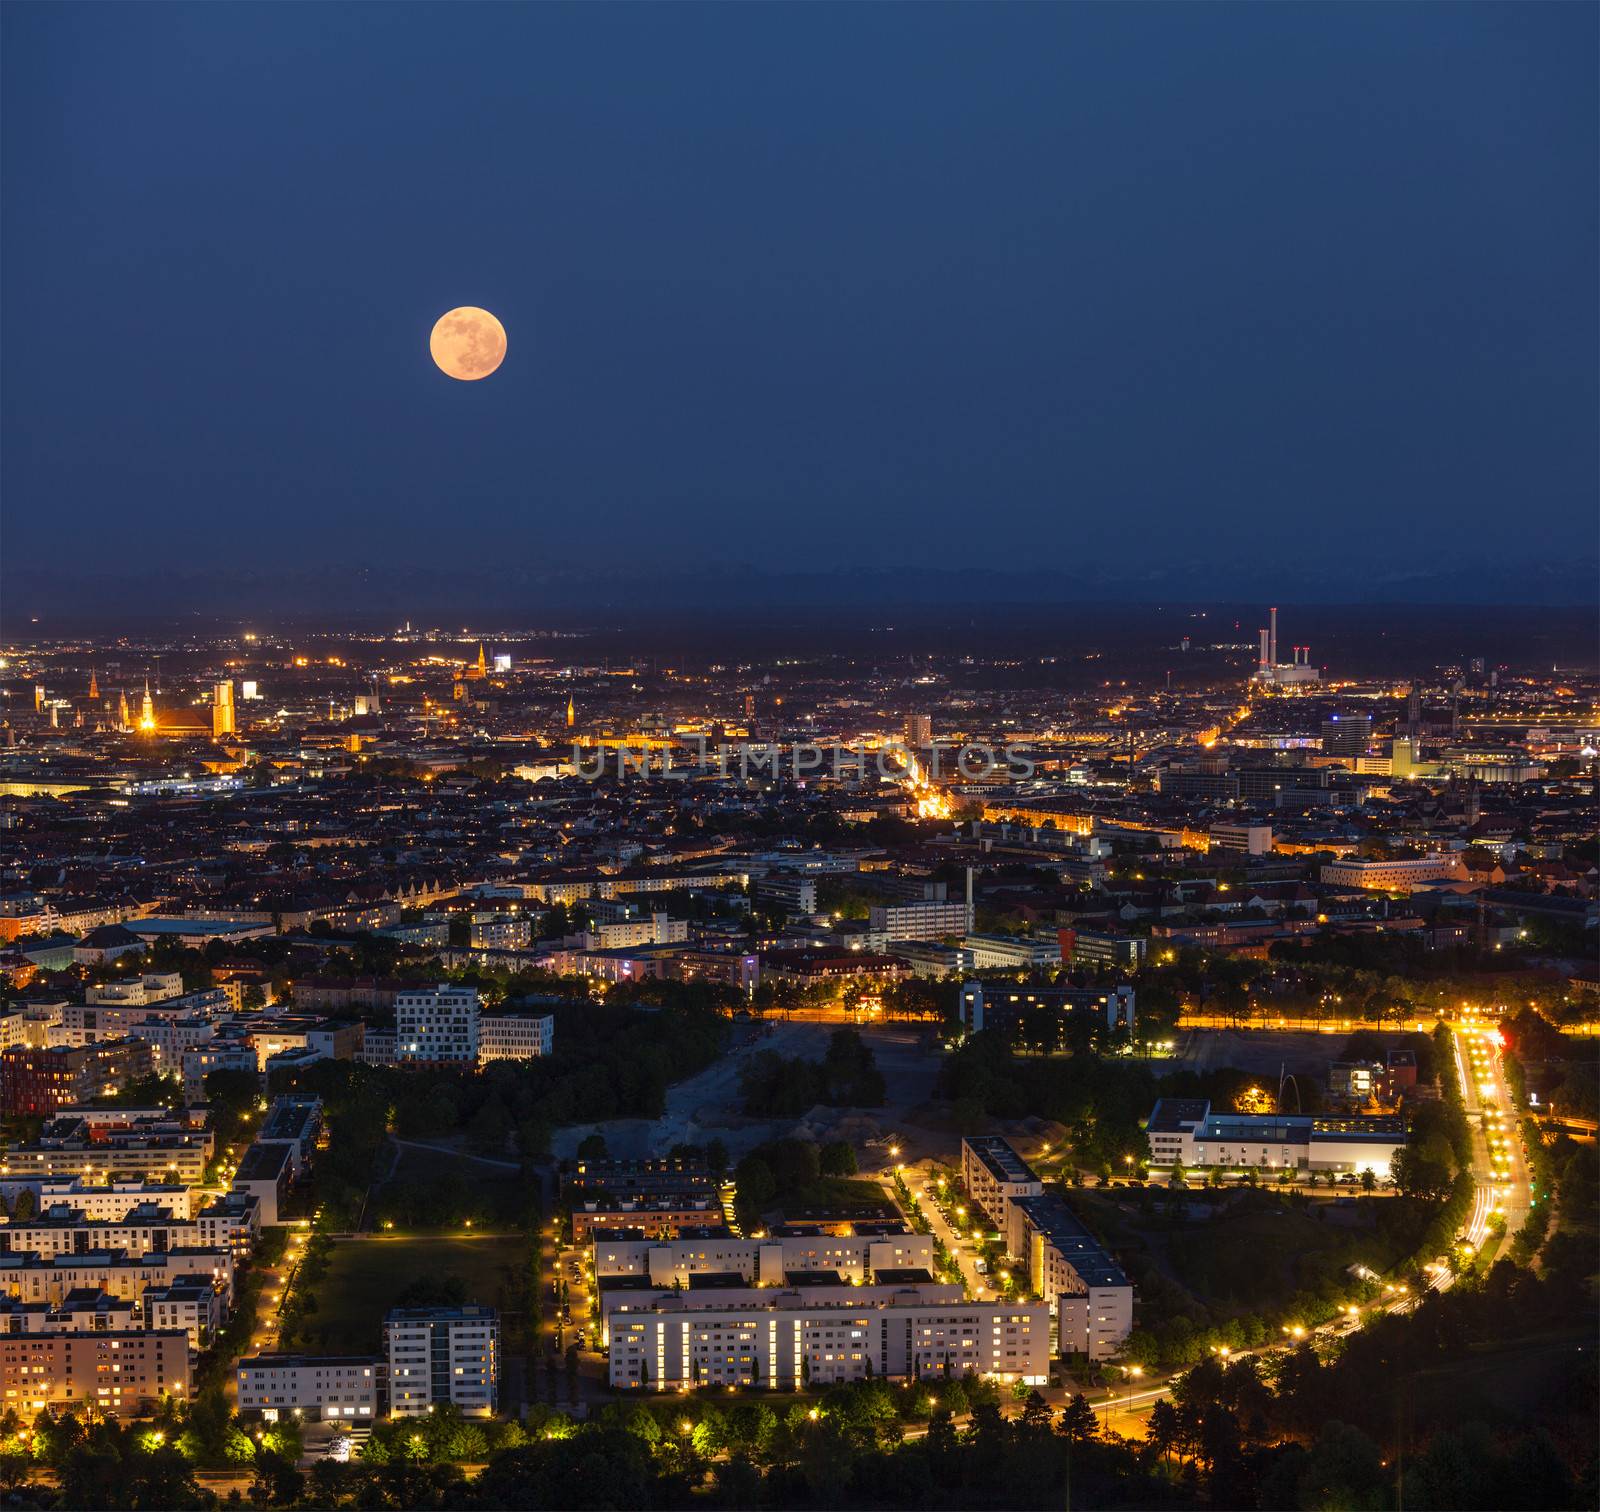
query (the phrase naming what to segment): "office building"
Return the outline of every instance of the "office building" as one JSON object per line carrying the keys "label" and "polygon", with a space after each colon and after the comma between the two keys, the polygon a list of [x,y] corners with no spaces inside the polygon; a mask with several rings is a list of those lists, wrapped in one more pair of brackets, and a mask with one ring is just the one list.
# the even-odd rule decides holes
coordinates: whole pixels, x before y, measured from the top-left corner
{"label": "office building", "polygon": [[525,1060],[550,1054],[553,1047],[554,1019],[553,1014],[530,1011],[520,1012],[503,1010],[480,1016],[478,1060],[480,1066],[498,1060]]}
{"label": "office building", "polygon": [[1034,937],[970,933],[960,940],[961,946],[971,952],[975,970],[1005,970],[1026,972],[1060,964],[1060,939],[1053,935],[1046,937]]}
{"label": "office building", "polygon": [[1171,1098],[1158,1101],[1146,1123],[1154,1167],[1217,1167],[1243,1169],[1358,1172],[1370,1170],[1380,1179],[1389,1179],[1393,1154],[1407,1144],[1404,1119],[1390,1116],[1356,1117],[1213,1112],[1208,1100]]}
{"label": "office building", "polygon": [[963,901],[943,899],[921,899],[870,907],[869,930],[891,944],[903,941],[938,941],[966,934],[971,928],[971,918],[967,904]]}
{"label": "office building", "polygon": [[1322,751],[1329,755],[1352,757],[1366,755],[1372,745],[1372,717],[1368,715],[1333,714],[1321,724]]}
{"label": "office building", "polygon": [[1320,881],[1328,886],[1407,894],[1437,883],[1463,880],[1467,876],[1460,854],[1450,853],[1411,858],[1371,859],[1348,857],[1321,865]]}
{"label": "office building", "polygon": [[1270,825],[1241,822],[1214,822],[1209,827],[1208,836],[1211,850],[1258,856],[1270,854],[1272,849],[1272,830]]}
{"label": "office building", "polygon": [[496,1310],[481,1306],[390,1310],[384,1322],[391,1417],[421,1416],[444,1404],[454,1405],[465,1416],[492,1416],[497,1402],[499,1325]]}
{"label": "office building", "polygon": [[1081,928],[1059,930],[1060,951],[1063,963],[1113,968],[1124,971],[1137,970],[1144,962],[1148,949],[1148,940],[1142,936],[1123,935]]}

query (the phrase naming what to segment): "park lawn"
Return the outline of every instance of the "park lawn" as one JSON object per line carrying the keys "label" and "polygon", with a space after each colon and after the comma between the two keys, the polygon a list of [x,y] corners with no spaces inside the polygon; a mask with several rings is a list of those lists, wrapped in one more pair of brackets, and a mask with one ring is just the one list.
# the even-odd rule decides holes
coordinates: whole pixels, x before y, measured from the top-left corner
{"label": "park lawn", "polygon": [[1342,1285],[1349,1266],[1360,1263],[1382,1273],[1410,1252],[1426,1225],[1426,1209],[1403,1198],[1376,1199],[1364,1216],[1382,1221],[1349,1226],[1316,1216],[1320,1208],[1314,1202],[1243,1207],[1187,1229],[1180,1243],[1169,1244],[1167,1252],[1179,1277],[1191,1291],[1209,1301],[1257,1309],[1288,1301],[1293,1295]]}
{"label": "park lawn", "polygon": [[366,1354],[382,1350],[382,1318],[403,1291],[419,1278],[461,1277],[468,1301],[507,1309],[516,1305],[516,1278],[532,1264],[531,1244],[523,1238],[407,1237],[336,1241],[326,1275],[313,1287],[318,1310],[305,1320],[306,1347],[321,1352]]}
{"label": "park lawn", "polygon": [[469,1218],[474,1226],[502,1231],[525,1228],[537,1220],[531,1211],[538,1188],[521,1174],[450,1152],[404,1146],[389,1178],[373,1189],[370,1204],[371,1227],[378,1228],[391,1221],[396,1229],[409,1234],[459,1233]]}
{"label": "park lawn", "polygon": [[1196,1194],[1187,1199],[1191,1203],[1216,1202],[1221,1210],[1206,1221],[1190,1222],[1134,1208],[1131,1202],[1113,1200],[1111,1193],[1073,1191],[1068,1199],[1094,1231],[1139,1268],[1139,1258],[1155,1263],[1197,1299],[1227,1311],[1270,1311],[1298,1294],[1343,1285],[1347,1267],[1358,1262],[1381,1272],[1413,1252],[1425,1230],[1434,1205],[1387,1197],[1359,1203],[1356,1223],[1337,1222],[1333,1211],[1316,1198],[1295,1202],[1270,1189],[1223,1198]]}
{"label": "park lawn", "polygon": [[787,1209],[809,1209],[850,1211],[881,1209],[890,1203],[881,1184],[869,1180],[822,1176],[814,1182],[782,1193],[782,1205]]}

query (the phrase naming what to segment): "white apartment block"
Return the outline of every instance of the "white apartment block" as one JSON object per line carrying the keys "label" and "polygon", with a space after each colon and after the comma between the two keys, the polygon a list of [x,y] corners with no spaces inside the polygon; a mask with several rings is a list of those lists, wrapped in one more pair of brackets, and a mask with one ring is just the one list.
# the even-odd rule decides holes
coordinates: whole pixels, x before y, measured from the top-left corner
{"label": "white apartment block", "polygon": [[182,1075],[184,1052],[213,1041],[216,1034],[216,1026],[213,1020],[202,1015],[168,1018],[148,1017],[127,1027],[126,1037],[143,1040],[150,1045],[153,1069],[158,1074]]}
{"label": "white apartment block", "polygon": [[180,1280],[163,1287],[147,1287],[140,1299],[140,1309],[145,1329],[153,1330],[181,1330],[188,1335],[191,1348],[197,1351],[205,1349],[218,1334],[226,1320],[227,1308],[222,1292],[207,1279],[198,1277]]}
{"label": "white apartment block", "polygon": [[1071,1211],[1061,1196],[1050,1193],[1014,1203],[1014,1227],[1021,1230],[1014,1252],[1026,1260],[1031,1286],[1053,1310],[1057,1320],[1058,1344],[1061,1354],[1082,1354],[1097,1362],[1118,1354],[1133,1328],[1133,1288],[1125,1273]]}
{"label": "white apartment block", "polygon": [[260,1412],[267,1421],[277,1421],[280,1416],[298,1414],[317,1420],[370,1422],[377,1416],[382,1363],[377,1357],[343,1356],[314,1357],[284,1354],[269,1354],[239,1359],[237,1369],[238,1411]]}
{"label": "white apartment block", "polygon": [[104,1253],[54,1257],[48,1260],[25,1254],[0,1254],[0,1293],[25,1302],[62,1303],[69,1293],[83,1287],[102,1291],[115,1298],[137,1300],[151,1287],[164,1288],[188,1276],[213,1282],[221,1289],[225,1306],[232,1300],[235,1262],[231,1251],[188,1248],[137,1257]]}
{"label": "white apartment block", "polygon": [[554,1017],[549,1014],[494,1013],[480,1015],[479,1022],[478,1064],[482,1065],[497,1060],[523,1060],[549,1055],[553,1047]]}
{"label": "white apartment block", "polygon": [[180,1061],[186,1102],[192,1104],[204,1101],[204,1079],[216,1070],[233,1070],[259,1073],[259,1059],[255,1048],[247,1041],[214,1039],[188,1048],[181,1053]]}
{"label": "white apartment block", "polygon": [[391,1417],[424,1416],[437,1405],[452,1404],[466,1416],[492,1416],[497,1402],[499,1325],[496,1311],[488,1307],[468,1306],[452,1308],[393,1309],[384,1322]]}
{"label": "white apartment block", "polygon": [[962,1181],[967,1191],[1002,1232],[1006,1231],[1012,1202],[1020,1198],[1038,1196],[1043,1192],[1042,1182],[1006,1139],[1000,1136],[969,1136],[962,1140]]}
{"label": "white apartment block", "polygon": [[476,989],[442,984],[430,989],[409,989],[395,994],[397,1063],[478,1063],[480,1005]]}
{"label": "white apartment block", "polygon": [[85,1183],[80,1177],[21,1179],[0,1177],[0,1194],[8,1207],[14,1207],[16,1196],[23,1190],[31,1190],[36,1197],[38,1210],[44,1212],[57,1205],[63,1205],[90,1222],[119,1222],[146,1202],[169,1212],[177,1222],[187,1222],[193,1212],[191,1187],[178,1184],[148,1184],[142,1181],[131,1181],[100,1185]]}
{"label": "white apartment block", "polygon": [[649,945],[680,943],[688,940],[688,920],[671,917],[662,911],[644,918],[597,924],[583,935],[586,949],[629,949]]}
{"label": "white apartment block", "polygon": [[177,1209],[148,1197],[131,1203],[129,1195],[103,1192],[77,1193],[49,1203],[35,1218],[21,1220],[0,1218],[0,1253],[37,1254],[44,1259],[121,1250],[136,1255],[156,1254],[169,1249],[226,1249],[241,1257],[248,1254],[259,1235],[260,1203],[237,1194],[224,1195],[190,1217],[179,1216],[190,1208],[187,1188]]}
{"label": "white apartment block", "polygon": [[108,1004],[143,1006],[181,995],[184,991],[181,973],[168,973],[152,973],[132,978],[87,985],[85,992],[86,1002],[91,1005]]}
{"label": "white apartment block", "polygon": [[869,914],[868,929],[891,942],[908,941],[938,941],[948,937],[965,935],[972,927],[972,920],[966,902],[951,900],[914,900],[871,907]]}
{"label": "white apartment block", "polygon": [[867,1378],[956,1378],[970,1372],[1039,1385],[1047,1379],[1050,1355],[1050,1314],[1044,1303],[982,1304],[963,1300],[956,1286],[926,1285],[897,1289],[820,1287],[723,1293],[657,1293],[609,1316],[609,1381],[613,1387],[660,1391],[757,1386],[775,1390],[817,1387]]}
{"label": "white apartment block", "polygon": [[690,1276],[706,1273],[738,1274],[749,1283],[762,1286],[782,1285],[788,1272],[835,1271],[853,1285],[867,1284],[880,1271],[919,1270],[934,1273],[932,1236],[907,1232],[861,1233],[845,1237],[834,1235],[781,1235],[766,1239],[746,1239],[719,1231],[703,1236],[689,1234],[673,1239],[597,1237],[592,1247],[596,1275],[602,1286],[609,1277],[647,1277],[655,1286],[687,1285]]}
{"label": "white apartment block", "polygon": [[169,1210],[147,1201],[139,1203],[118,1220],[85,1218],[64,1203],[57,1203],[30,1220],[0,1219],[0,1253],[35,1253],[44,1258],[120,1250],[142,1255],[178,1247],[200,1247],[201,1231],[198,1221],[178,1218]]}
{"label": "white apartment block", "polygon": [[1031,1286],[1056,1318],[1059,1347],[1063,1354],[1079,1353],[1099,1361],[1117,1354],[1133,1327],[1133,1288],[1123,1270],[1056,1192],[1046,1192],[1042,1182],[1006,1139],[998,1136],[974,1136],[963,1139],[962,1158],[963,1183],[1004,1235],[1008,1254],[1027,1268]]}

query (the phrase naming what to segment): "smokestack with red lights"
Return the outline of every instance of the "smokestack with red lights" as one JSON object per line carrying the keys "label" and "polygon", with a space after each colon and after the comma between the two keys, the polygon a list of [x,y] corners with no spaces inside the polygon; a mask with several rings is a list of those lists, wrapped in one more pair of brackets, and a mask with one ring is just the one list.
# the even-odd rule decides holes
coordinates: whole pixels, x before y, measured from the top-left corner
{"label": "smokestack with red lights", "polygon": [[1268,648],[1269,664],[1275,667],[1278,663],[1277,616],[1278,612],[1275,606],[1269,610],[1269,644]]}
{"label": "smokestack with red lights", "polygon": [[1259,632],[1260,640],[1259,672],[1265,673],[1270,666],[1269,657],[1269,631],[1262,628]]}

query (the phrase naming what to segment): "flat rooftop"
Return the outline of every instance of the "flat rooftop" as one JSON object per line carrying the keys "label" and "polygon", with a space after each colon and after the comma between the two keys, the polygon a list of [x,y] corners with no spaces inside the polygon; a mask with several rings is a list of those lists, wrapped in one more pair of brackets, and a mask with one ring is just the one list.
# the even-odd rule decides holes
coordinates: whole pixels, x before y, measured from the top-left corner
{"label": "flat rooftop", "polygon": [[1087,1285],[1101,1287],[1121,1287],[1129,1284],[1126,1274],[1100,1242],[1073,1212],[1062,1197],[1053,1192],[1020,1199],[1019,1204],[1029,1223],[1045,1237],[1071,1265]]}
{"label": "flat rooftop", "polygon": [[1008,1140],[997,1134],[965,1137],[964,1142],[986,1169],[993,1180],[1002,1185],[1037,1183],[1039,1179]]}

